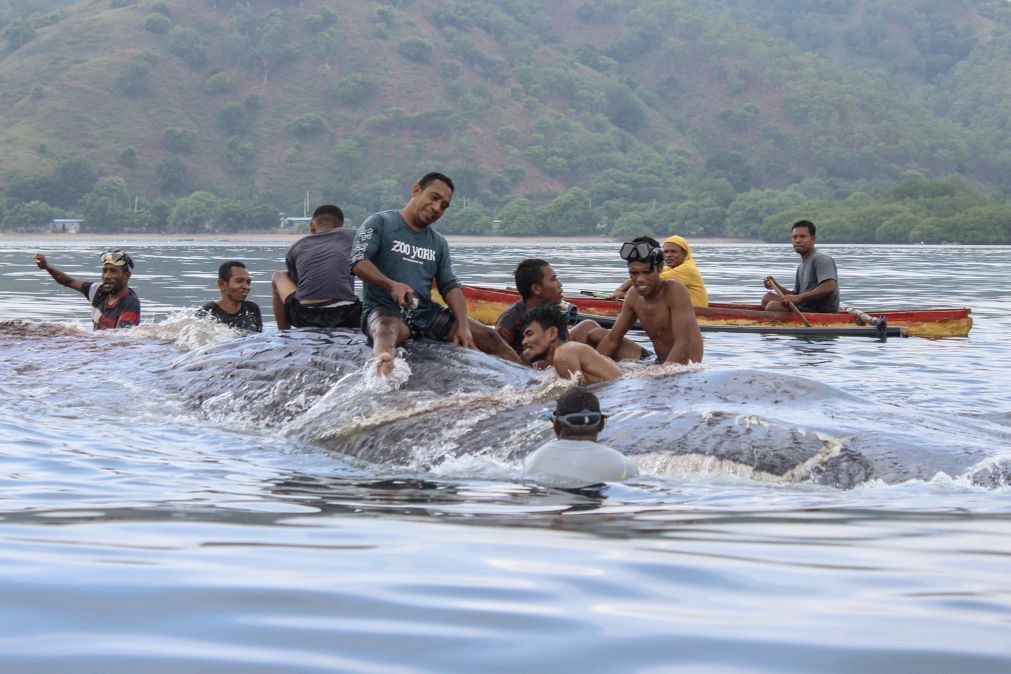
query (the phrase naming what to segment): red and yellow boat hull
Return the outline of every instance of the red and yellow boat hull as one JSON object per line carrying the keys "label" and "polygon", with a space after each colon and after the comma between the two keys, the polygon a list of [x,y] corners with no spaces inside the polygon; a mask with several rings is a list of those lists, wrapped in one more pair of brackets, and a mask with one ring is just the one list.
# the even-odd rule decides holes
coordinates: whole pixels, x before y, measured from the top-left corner
{"label": "red and yellow boat hull", "polygon": [[[972,326],[971,310],[967,308],[928,308],[924,309],[895,309],[866,311],[871,317],[886,317],[889,326],[903,328],[908,336],[935,338],[967,336]],[[730,303],[712,303],[706,308],[694,308],[699,325],[728,326],[800,326],[801,322],[790,312],[767,312],[758,305]],[[463,288],[469,315],[484,324],[494,324],[501,312],[520,298],[517,291],[469,285]],[[580,314],[616,318],[622,305],[620,301],[601,299],[588,296],[565,296],[566,301],[577,306]],[[812,327],[853,327],[859,325],[856,316],[841,311],[837,313],[804,313]]]}

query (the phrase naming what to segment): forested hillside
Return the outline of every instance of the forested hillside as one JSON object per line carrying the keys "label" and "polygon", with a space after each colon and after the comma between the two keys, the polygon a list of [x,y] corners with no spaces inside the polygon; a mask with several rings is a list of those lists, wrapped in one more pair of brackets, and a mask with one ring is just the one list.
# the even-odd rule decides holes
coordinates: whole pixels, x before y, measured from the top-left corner
{"label": "forested hillside", "polygon": [[1011,5],[1001,0],[392,0],[386,2],[290,0],[15,0],[1,3],[0,146],[4,152],[2,229],[34,228],[62,215],[79,215],[91,231],[219,231],[276,226],[278,210],[301,216],[305,203],[337,202],[355,222],[371,211],[401,205],[413,180],[430,169],[446,172],[458,183],[454,204],[438,227],[445,232],[632,236],[643,232],[784,239],[783,219],[808,212],[824,216],[819,238],[835,241],[1011,241],[1011,135]]}

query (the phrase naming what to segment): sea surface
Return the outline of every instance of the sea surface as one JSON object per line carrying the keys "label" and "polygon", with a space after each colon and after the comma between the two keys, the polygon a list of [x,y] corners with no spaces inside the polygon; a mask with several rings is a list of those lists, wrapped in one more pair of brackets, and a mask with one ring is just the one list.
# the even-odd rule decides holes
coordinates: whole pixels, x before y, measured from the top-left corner
{"label": "sea surface", "polygon": [[[970,306],[975,324],[968,338],[820,338],[706,333],[702,367],[649,370],[630,365],[627,379],[596,387],[615,430],[606,440],[636,458],[643,475],[631,482],[568,492],[524,481],[521,455],[550,434],[546,415],[568,383],[448,345],[412,344],[405,351],[402,385],[396,391],[366,376],[367,349],[356,335],[277,331],[270,315],[270,273],[283,267],[284,243],[101,240],[84,237],[70,241],[0,241],[0,672],[504,672],[1011,672],[1011,347],[1011,247],[824,246],[838,263],[843,301],[858,307]],[[452,244],[456,270],[464,282],[506,287],[517,262],[530,256],[551,260],[568,290],[610,290],[623,280],[614,243],[457,243]],[[70,275],[96,281],[99,251],[123,245],[138,263],[131,283],[143,302],[143,324],[135,329],[94,333],[84,297],[57,285],[31,263],[37,249]],[[756,301],[769,272],[789,286],[797,258],[787,245],[699,244],[694,253],[714,301]],[[266,324],[263,335],[244,336],[193,316],[192,309],[216,297],[215,269],[226,258],[246,261]],[[747,456],[803,449],[807,444],[850,451],[875,477],[840,487],[814,458],[786,474],[743,469]],[[741,461],[710,459],[718,447]]]}

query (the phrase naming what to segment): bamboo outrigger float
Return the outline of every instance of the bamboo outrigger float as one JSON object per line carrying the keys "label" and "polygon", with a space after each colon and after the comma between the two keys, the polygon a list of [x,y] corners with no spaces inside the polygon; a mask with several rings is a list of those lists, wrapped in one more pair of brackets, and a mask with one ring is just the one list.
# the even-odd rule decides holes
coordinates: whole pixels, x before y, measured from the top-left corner
{"label": "bamboo outrigger float", "polygon": [[[749,332],[806,335],[857,335],[883,338],[889,336],[911,336],[931,338],[968,336],[972,325],[971,310],[967,308],[896,309],[863,311],[848,308],[835,313],[804,313],[811,327],[805,327],[798,318],[788,312],[770,312],[762,310],[760,305],[714,302],[707,308],[695,308],[696,317],[703,331]],[[467,301],[469,315],[486,324],[494,324],[502,310],[519,300],[517,291],[476,286],[464,286],[463,290]],[[618,316],[622,302],[581,295],[564,297],[565,301],[576,307],[579,318],[603,319],[602,324]]]}

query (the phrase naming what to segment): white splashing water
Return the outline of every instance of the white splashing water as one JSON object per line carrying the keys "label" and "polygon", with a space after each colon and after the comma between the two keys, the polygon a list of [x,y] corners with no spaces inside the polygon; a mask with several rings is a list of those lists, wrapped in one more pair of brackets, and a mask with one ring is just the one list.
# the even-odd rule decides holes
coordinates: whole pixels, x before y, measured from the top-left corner
{"label": "white splashing water", "polygon": [[398,390],[409,380],[412,372],[403,349],[398,349],[391,373],[386,376],[380,375],[377,368],[378,364],[378,359],[374,357],[367,360],[363,370],[363,380],[366,390],[377,392],[382,392]]}
{"label": "white splashing water", "polygon": [[197,350],[226,339],[234,338],[244,334],[208,317],[202,317],[189,310],[180,310],[170,314],[163,320],[153,323],[144,323],[131,329],[130,335],[139,337],[172,342],[184,350],[189,351]]}

